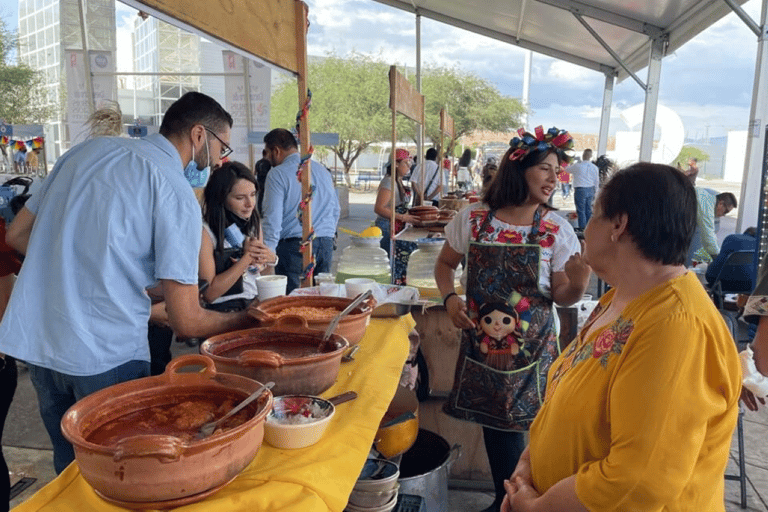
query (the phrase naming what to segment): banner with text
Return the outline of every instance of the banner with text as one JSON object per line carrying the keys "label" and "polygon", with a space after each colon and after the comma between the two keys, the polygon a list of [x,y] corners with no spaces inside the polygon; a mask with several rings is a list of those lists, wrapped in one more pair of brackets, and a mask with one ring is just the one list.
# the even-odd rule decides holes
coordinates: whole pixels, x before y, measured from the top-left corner
{"label": "banner with text", "polygon": [[[65,50],[67,81],[67,108],[66,119],[68,130],[68,148],[83,141],[88,137],[87,121],[90,114],[88,95],[86,71],[82,50]],[[91,77],[95,109],[103,108],[110,102],[116,101],[116,79],[114,75],[104,76],[99,75]],[[90,64],[92,73],[115,73],[115,62],[113,52],[109,51],[90,51]]]}
{"label": "banner with text", "polygon": [[[230,159],[242,162],[252,168],[252,164],[261,157],[261,145],[255,145],[259,153],[254,153],[252,162],[249,150],[248,131],[269,131],[270,119],[271,74],[270,68],[260,63],[248,60],[230,51],[222,51],[225,73],[230,73],[225,78],[225,109],[232,115],[234,123],[231,134],[231,145],[233,153]],[[246,95],[246,82],[250,87],[250,98],[251,120],[250,127],[248,121],[248,105]],[[244,62],[247,62],[249,71],[247,79],[244,73]]]}

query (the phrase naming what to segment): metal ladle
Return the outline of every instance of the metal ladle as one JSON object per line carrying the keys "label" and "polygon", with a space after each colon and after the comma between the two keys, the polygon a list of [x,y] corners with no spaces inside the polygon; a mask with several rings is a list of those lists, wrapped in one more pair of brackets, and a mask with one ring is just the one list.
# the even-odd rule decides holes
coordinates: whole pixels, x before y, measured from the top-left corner
{"label": "metal ladle", "polygon": [[372,290],[368,290],[361,294],[340,313],[333,320],[329,325],[324,334],[322,340],[324,343],[328,340],[335,330],[341,319],[352,311],[363,302],[372,296]]}
{"label": "metal ladle", "polygon": [[270,389],[276,384],[273,382],[269,382],[264,384],[239,404],[219,419],[202,425],[195,439],[201,439],[209,436],[214,432],[216,427],[224,421],[238,412],[255,400],[260,397],[265,390]]}

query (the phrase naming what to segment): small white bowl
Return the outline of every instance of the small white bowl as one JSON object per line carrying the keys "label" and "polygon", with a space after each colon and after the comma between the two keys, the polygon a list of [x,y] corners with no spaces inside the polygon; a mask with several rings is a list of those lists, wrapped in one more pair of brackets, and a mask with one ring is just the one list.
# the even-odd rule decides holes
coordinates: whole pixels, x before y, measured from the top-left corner
{"label": "small white bowl", "polygon": [[395,494],[389,501],[382,505],[369,507],[363,507],[348,503],[344,511],[351,512],[389,512],[393,510],[397,504],[397,491]]}
{"label": "small white bowl", "polygon": [[376,280],[369,278],[349,278],[345,280],[345,285],[347,298],[354,298],[363,293],[369,290],[374,290],[376,285]]}
{"label": "small white bowl", "polygon": [[397,484],[392,489],[377,491],[367,491],[353,488],[348,501],[348,507],[352,506],[365,509],[366,510],[373,507],[380,507],[389,504],[393,498],[396,499],[398,494],[399,484]]}
{"label": "small white bowl", "polygon": [[[275,447],[285,449],[298,449],[313,445],[319,441],[335,413],[335,407],[331,402],[322,398],[306,395],[285,395],[274,397],[273,408],[267,416],[264,426],[264,441]],[[293,419],[303,416],[304,412],[314,410],[315,417],[311,421],[304,423],[288,423]]]}

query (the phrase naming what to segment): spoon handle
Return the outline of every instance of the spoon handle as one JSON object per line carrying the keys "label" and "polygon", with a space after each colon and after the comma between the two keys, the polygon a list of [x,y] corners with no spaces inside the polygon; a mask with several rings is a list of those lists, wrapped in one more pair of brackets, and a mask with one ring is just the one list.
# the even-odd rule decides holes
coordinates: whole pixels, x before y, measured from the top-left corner
{"label": "spoon handle", "polygon": [[367,299],[371,297],[373,293],[372,290],[368,290],[360,295],[351,303],[338,315],[337,315],[329,325],[325,332],[323,336],[323,341],[328,340],[338,325],[341,319]]}
{"label": "spoon handle", "polygon": [[268,382],[244,400],[238,405],[232,409],[216,422],[220,423],[227,418],[232,416],[241,410],[255,400],[261,396],[266,389],[270,389],[276,384],[273,382]]}

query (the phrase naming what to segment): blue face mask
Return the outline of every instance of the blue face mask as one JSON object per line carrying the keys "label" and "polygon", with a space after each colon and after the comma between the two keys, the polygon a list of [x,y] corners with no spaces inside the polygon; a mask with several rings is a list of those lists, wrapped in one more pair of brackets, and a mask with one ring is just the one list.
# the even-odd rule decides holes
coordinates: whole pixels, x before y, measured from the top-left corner
{"label": "blue face mask", "polygon": [[[195,158],[195,150],[193,144],[192,151],[192,158],[183,171],[185,177],[193,188],[201,188],[205,186],[208,180],[210,174],[210,156],[207,160],[209,164],[202,169],[198,168]],[[206,134],[206,150],[209,151],[208,146],[208,140]]]}

